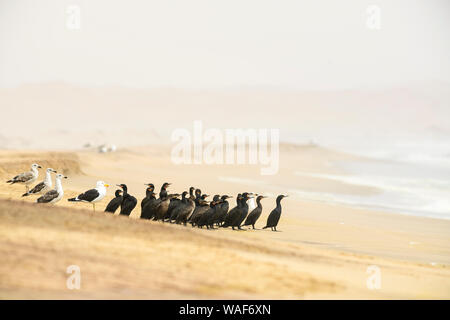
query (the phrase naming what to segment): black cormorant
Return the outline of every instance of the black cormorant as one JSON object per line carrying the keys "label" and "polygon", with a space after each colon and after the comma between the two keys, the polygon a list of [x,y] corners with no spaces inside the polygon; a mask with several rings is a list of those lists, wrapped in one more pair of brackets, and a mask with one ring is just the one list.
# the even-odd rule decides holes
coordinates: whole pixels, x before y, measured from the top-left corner
{"label": "black cormorant", "polygon": [[236,215],[238,215],[240,210],[242,206],[242,202],[243,196],[239,193],[236,198],[236,206],[229,211],[227,215],[226,214],[223,224],[220,226],[226,228],[232,225],[233,221],[236,220]]}
{"label": "black cormorant", "polygon": [[194,195],[190,195],[190,197],[186,199],[186,203],[181,206],[176,208],[178,212],[176,220],[177,225],[178,224],[182,223],[186,226],[188,220],[193,212],[195,208],[195,199]]}
{"label": "black cormorant", "polygon": [[155,220],[163,220],[164,222],[164,218],[166,214],[170,203],[170,199],[174,198],[179,196],[179,194],[170,194],[163,198],[159,200],[161,200],[159,204],[157,206],[155,210]]}
{"label": "black cormorant", "polygon": [[210,204],[210,208],[204,212],[198,220],[197,226],[201,228],[206,225],[208,229],[211,227],[212,223],[211,223],[213,218],[214,218],[216,206],[219,202],[220,198],[220,195],[215,195],[212,200]]}
{"label": "black cormorant", "polygon": [[162,199],[166,198],[168,194],[167,191],[167,189],[170,184],[170,183],[165,182],[167,183],[164,183],[161,187],[159,195],[159,198]]}
{"label": "black cormorant", "polygon": [[241,226],[243,222],[246,218],[248,213],[249,208],[247,202],[249,199],[253,197],[253,196],[249,195],[251,194],[246,192],[242,194],[243,199],[242,200],[242,206],[238,216],[237,214],[236,216],[236,220],[230,225],[233,227],[233,230],[235,226],[236,227],[240,230],[242,230]]}
{"label": "black cormorant", "polygon": [[195,192],[195,202],[196,206],[199,205],[199,200],[201,199],[202,193],[200,189],[196,189]]}
{"label": "black cormorant", "polygon": [[220,199],[219,203],[216,206],[215,213],[212,222],[213,223],[217,224],[219,226],[222,224],[228,212],[229,206],[227,199],[232,198],[232,197],[227,195],[223,195]]}
{"label": "black cormorant", "polygon": [[104,211],[106,212],[115,213],[118,207],[121,205],[123,197],[121,196],[122,190],[118,189],[115,192],[115,198],[114,198],[109,202]]}
{"label": "black cormorant", "polygon": [[159,199],[156,199],[156,193],[154,192],[153,191],[141,212],[141,219],[152,219],[154,216],[154,210],[157,204],[158,202],[159,204]]}
{"label": "black cormorant", "polygon": [[121,205],[120,215],[124,215],[129,216],[134,208],[136,207],[137,203],[137,199],[133,196],[129,194],[128,195],[128,190],[126,185],[124,184],[118,184],[117,186],[121,187],[123,190],[123,199]]}
{"label": "black cormorant", "polygon": [[268,217],[266,225],[266,226],[262,228],[264,229],[271,227],[272,231],[277,231],[276,228],[280,218],[282,210],[281,204],[281,200],[285,197],[287,197],[287,195],[279,195],[276,200],[276,208],[272,210]]}
{"label": "black cormorant", "polygon": [[[168,219],[171,223],[172,218],[172,214],[177,207],[182,204],[182,201],[183,199],[173,198],[170,201],[168,209],[165,215],[164,219]],[[184,194],[184,199],[187,193],[188,192],[183,192],[182,195]],[[192,186],[191,188],[193,188]],[[174,219],[176,219],[175,217]]]}
{"label": "black cormorant", "polygon": [[195,208],[189,220],[194,228],[194,226],[196,226],[199,220],[203,213],[207,211],[209,208],[208,201],[205,200],[208,195],[204,194],[203,194],[198,201],[198,205]]}
{"label": "black cormorant", "polygon": [[[179,213],[179,212],[178,208],[183,206],[187,204],[187,200],[186,195],[189,193],[186,191],[184,191],[181,196],[182,197],[181,200],[175,198],[171,199],[168,210],[167,215],[171,215],[169,217],[169,222],[171,222],[176,219]],[[173,201],[175,200],[179,200],[177,202]],[[171,207],[172,205],[172,209]]]}
{"label": "black cormorant", "polygon": [[255,224],[256,222],[259,218],[262,212],[262,209],[261,200],[267,197],[259,195],[256,199],[257,207],[251,211],[246,220],[243,226],[252,225],[252,228],[255,229]]}
{"label": "black cormorant", "polygon": [[189,216],[188,221],[190,221],[197,216],[198,210],[204,210],[202,209],[198,209],[196,208],[204,207],[204,202],[209,195],[205,194],[201,195],[200,192],[201,192],[200,189],[197,189],[195,193],[195,207],[194,211],[190,217]]}
{"label": "black cormorant", "polygon": [[147,183],[149,184],[144,184],[147,186],[146,191],[146,196],[142,199],[141,204],[141,216],[142,218],[143,210],[143,209],[147,203],[151,198],[154,190],[154,185],[151,183]]}

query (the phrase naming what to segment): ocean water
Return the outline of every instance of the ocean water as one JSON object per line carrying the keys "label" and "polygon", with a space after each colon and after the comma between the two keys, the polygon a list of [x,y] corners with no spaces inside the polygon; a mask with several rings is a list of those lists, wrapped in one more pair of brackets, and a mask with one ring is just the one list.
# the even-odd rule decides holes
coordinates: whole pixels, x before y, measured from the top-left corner
{"label": "ocean water", "polygon": [[292,173],[295,177],[306,176],[332,180],[356,186],[376,188],[376,192],[369,195],[365,194],[334,192],[319,192],[306,189],[295,188],[292,184],[286,185],[279,185],[270,182],[270,178],[261,176],[261,179],[246,179],[239,177],[219,177],[219,180],[251,186],[263,186],[267,194],[274,195],[287,192],[289,195],[300,199],[372,209],[395,213],[450,220],[450,136],[437,137],[420,135],[384,136],[379,135],[369,138],[365,136],[358,138],[343,136],[331,139],[324,137],[317,139],[303,138],[294,137],[289,142],[295,143],[313,141],[320,147],[324,147],[354,155],[360,156],[361,160],[349,161],[330,162],[330,166],[343,174],[326,174],[305,172],[300,169]]}
{"label": "ocean water", "polygon": [[376,188],[378,192],[373,195],[365,195],[334,193],[326,193],[308,192],[308,190],[291,190],[296,196],[306,199],[376,209],[393,212],[440,219],[450,219],[450,139],[409,139],[403,142],[394,139],[388,142],[386,140],[370,145],[350,145],[334,148],[353,154],[363,156],[366,160],[334,163],[332,164],[346,174],[338,175],[315,174],[298,171],[294,175],[306,175],[326,179],[334,180],[353,185]]}

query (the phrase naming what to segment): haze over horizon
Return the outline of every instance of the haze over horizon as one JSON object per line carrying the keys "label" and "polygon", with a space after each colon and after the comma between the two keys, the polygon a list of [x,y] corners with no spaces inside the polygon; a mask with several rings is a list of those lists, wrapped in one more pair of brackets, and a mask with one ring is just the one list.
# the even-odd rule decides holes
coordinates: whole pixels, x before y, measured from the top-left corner
{"label": "haze over horizon", "polygon": [[[103,0],[72,0],[12,1],[0,0],[0,99],[10,120],[0,128],[0,146],[40,147],[70,144],[79,146],[92,137],[125,144],[167,139],[174,128],[191,127],[193,120],[203,120],[208,127],[227,128],[243,127],[280,128],[282,141],[301,143],[310,141],[353,148],[368,145],[379,146],[396,141],[402,145],[413,142],[445,155],[448,147],[435,144],[450,137],[450,36],[450,3],[442,0],[392,1],[292,1],[256,0],[222,2],[201,0],[129,1],[125,4]],[[380,13],[374,16],[373,5]]]}
{"label": "haze over horizon", "polygon": [[[222,2],[201,0],[189,1],[128,1],[124,4],[104,0],[88,1],[57,1],[1,0],[0,5],[0,87],[14,87],[22,84],[61,81],[86,86],[119,86],[145,88],[162,87],[195,88],[263,87],[292,88],[304,90],[329,90],[398,87],[407,87],[425,83],[450,83],[450,36],[450,2],[437,0],[429,1],[325,1],[232,1]],[[370,29],[367,25],[370,5],[376,5],[380,10],[380,29]],[[80,11],[79,29],[71,29],[66,26],[71,13],[66,10],[74,4]]]}

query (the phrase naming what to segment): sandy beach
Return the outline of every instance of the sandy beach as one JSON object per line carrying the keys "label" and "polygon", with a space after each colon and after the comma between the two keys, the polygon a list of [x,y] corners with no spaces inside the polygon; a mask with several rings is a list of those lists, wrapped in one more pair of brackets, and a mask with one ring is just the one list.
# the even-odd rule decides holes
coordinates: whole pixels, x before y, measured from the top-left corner
{"label": "sandy beach", "polygon": [[[170,160],[169,146],[135,147],[102,154],[90,150],[58,151],[0,151],[0,249],[0,299],[29,298],[55,298],[72,299],[93,298],[138,299],[258,299],[448,299],[450,295],[450,221],[426,218],[305,200],[291,191],[305,189],[318,191],[339,190],[344,193],[374,194],[378,191],[373,187],[362,188],[332,180],[294,175],[296,171],[330,174],[337,174],[339,169],[331,165],[335,161],[354,161],[357,157],[317,146],[281,144],[280,149],[280,173],[273,176],[260,176],[258,167],[247,165],[238,166],[200,165],[174,165]],[[139,219],[139,204],[129,218],[106,214],[99,209],[94,214],[90,204],[67,202],[67,198],[93,187],[99,178],[111,184],[107,197],[96,206],[102,210],[113,195],[116,183],[127,183],[130,192],[140,201],[144,196],[144,183],[153,182],[158,189],[163,182],[171,182],[170,192],[181,192],[193,185],[210,194],[235,194],[246,190],[269,195],[263,202],[263,214],[256,226],[259,230],[264,224],[278,194],[290,192],[290,197],[283,200],[283,214],[277,232],[262,230],[233,231],[229,229],[207,230]],[[27,170],[32,161],[56,169],[69,177],[63,184],[65,191],[64,199],[54,205],[36,205],[34,197],[20,198],[25,188],[19,185],[9,185],[4,182],[16,173]],[[66,289],[66,267],[77,264],[81,271],[81,290]],[[370,289],[367,283],[374,265],[380,270],[381,288]]]}

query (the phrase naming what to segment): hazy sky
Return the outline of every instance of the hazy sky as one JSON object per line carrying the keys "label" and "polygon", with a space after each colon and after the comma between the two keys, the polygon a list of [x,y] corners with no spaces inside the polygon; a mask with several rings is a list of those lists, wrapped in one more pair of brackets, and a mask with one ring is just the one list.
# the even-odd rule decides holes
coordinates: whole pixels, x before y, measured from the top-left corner
{"label": "hazy sky", "polygon": [[[84,85],[121,85],[135,87],[163,87],[214,88],[242,86],[270,86],[309,89],[333,89],[396,86],[438,81],[450,82],[450,2],[446,0],[365,1],[231,0],[222,1],[216,0],[113,1],[109,0],[0,0],[0,87],[9,87],[32,82],[64,81]],[[367,28],[368,5],[377,5],[381,10],[380,30]],[[77,5],[80,9],[80,29],[72,30],[65,25],[71,16],[66,11],[69,5]]]}

